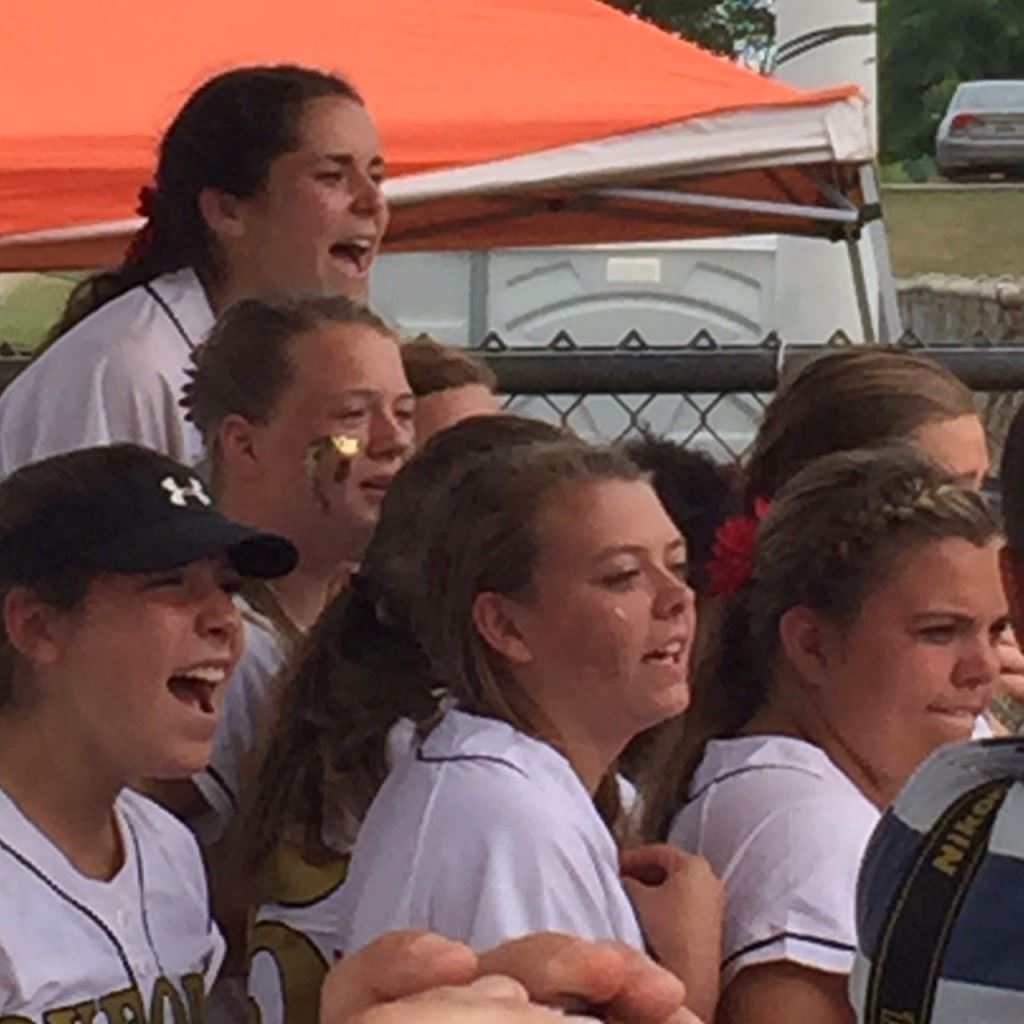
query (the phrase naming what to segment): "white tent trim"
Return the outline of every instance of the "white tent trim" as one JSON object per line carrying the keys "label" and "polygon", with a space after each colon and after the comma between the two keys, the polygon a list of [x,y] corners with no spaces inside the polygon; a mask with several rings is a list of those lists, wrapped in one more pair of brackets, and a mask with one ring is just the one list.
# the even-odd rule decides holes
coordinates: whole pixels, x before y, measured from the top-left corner
{"label": "white tent trim", "polygon": [[502,193],[548,188],[584,188],[619,181],[702,176],[771,167],[829,163],[864,163],[873,158],[865,100],[858,95],[828,103],[741,111],[697,118],[645,130],[476,165],[408,176],[390,181],[385,188],[390,201],[394,206],[473,194]]}

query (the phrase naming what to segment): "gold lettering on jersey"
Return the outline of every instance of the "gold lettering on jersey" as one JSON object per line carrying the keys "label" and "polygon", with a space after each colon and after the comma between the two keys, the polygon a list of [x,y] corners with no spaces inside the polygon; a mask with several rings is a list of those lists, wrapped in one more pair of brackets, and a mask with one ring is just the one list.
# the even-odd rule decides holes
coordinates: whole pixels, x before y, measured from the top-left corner
{"label": "gold lettering on jersey", "polygon": [[[315,1021],[319,1019],[320,992],[327,972],[328,965],[316,946],[303,934],[280,922],[262,921],[253,927],[249,945],[250,959],[261,953],[269,953],[277,965],[282,986],[282,1004],[288,1008],[288,1017],[292,1020]],[[256,1024],[262,1022],[258,1006],[250,999],[250,1008]]]}
{"label": "gold lettering on jersey", "polygon": [[99,1008],[95,1001],[91,1000],[72,1006],[47,1012],[44,1017],[45,1024],[92,1024]]}
{"label": "gold lettering on jersey", "polygon": [[190,1024],[204,1024],[205,1015],[206,981],[204,975],[200,973],[192,973],[182,977],[182,987],[184,991],[188,1006],[187,1018]]}
{"label": "gold lettering on jersey", "polygon": [[99,1001],[100,1007],[107,1019],[108,1024],[146,1024],[146,1014],[141,994],[135,986],[103,997]]}
{"label": "gold lettering on jersey", "polygon": [[[41,1024],[204,1024],[205,978],[200,972],[182,976],[181,981],[184,997],[169,979],[161,977],[153,984],[148,1015],[142,994],[134,986],[99,998],[45,1011]],[[31,1018],[20,1016],[1,1016],[0,1024],[38,1024]]]}
{"label": "gold lettering on jersey", "polygon": [[[990,791],[976,801],[967,812],[953,823],[943,838],[943,842],[938,854],[932,859],[932,866],[949,877],[955,877],[964,860],[965,852],[969,847],[971,839],[1000,805],[1006,791],[1004,786]],[[897,1021],[893,1024],[903,1024]]]}
{"label": "gold lettering on jersey", "polygon": [[882,1009],[881,1014],[881,1024],[917,1024],[917,1018],[913,1011],[895,1011]]}
{"label": "gold lettering on jersey", "polygon": [[184,1003],[179,993],[172,983],[165,978],[160,978],[154,983],[149,1018],[149,1024],[189,1024],[188,1017]]}

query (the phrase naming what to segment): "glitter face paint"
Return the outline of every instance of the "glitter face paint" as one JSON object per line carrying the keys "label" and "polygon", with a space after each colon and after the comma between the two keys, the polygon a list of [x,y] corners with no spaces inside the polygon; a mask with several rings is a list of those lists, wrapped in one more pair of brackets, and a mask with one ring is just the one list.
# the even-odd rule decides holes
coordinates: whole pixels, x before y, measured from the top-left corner
{"label": "glitter face paint", "polygon": [[358,438],[340,434],[324,437],[314,442],[308,447],[305,458],[305,473],[314,495],[326,511],[330,506],[324,487],[323,468],[325,456],[331,451],[338,456],[338,462],[330,476],[333,483],[341,483],[348,474],[351,460],[360,452],[362,445]]}

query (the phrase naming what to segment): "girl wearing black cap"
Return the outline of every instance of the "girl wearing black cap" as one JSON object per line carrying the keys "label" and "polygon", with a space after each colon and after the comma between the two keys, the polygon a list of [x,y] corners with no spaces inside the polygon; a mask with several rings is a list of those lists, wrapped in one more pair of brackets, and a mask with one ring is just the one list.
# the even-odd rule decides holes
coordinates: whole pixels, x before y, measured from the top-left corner
{"label": "girl wearing black cap", "polygon": [[203,865],[191,834],[165,811],[126,787],[138,778],[186,776],[206,764],[226,681],[240,653],[242,632],[231,595],[244,577],[276,577],[293,567],[296,553],[288,541],[231,523],[217,513],[199,481],[178,463],[144,449],[126,445],[82,450],[26,467],[0,485],[0,997],[0,1018],[33,1021],[102,1015],[108,1020],[199,1022],[204,996],[220,965],[224,943],[210,918]]}
{"label": "girl wearing black cap", "polygon": [[[241,647],[240,619],[230,595],[244,577],[276,577],[292,569],[297,552],[285,539],[234,524],[217,513],[199,481],[179,463],[140,448],[124,445],[60,455],[17,472],[0,486],[0,1018],[15,1024],[101,1019],[110,1024],[200,1024],[205,994],[220,966],[224,943],[210,918],[203,867],[194,839],[177,820],[127,786],[143,776],[185,776],[206,763],[224,685]],[[371,1010],[401,1024],[467,1019],[492,1024],[540,1024],[575,1020],[540,1005],[559,995],[584,1003],[600,1000],[623,1021],[686,1024],[682,986],[642,955],[557,935],[531,936],[481,955],[435,936],[408,932],[387,936],[328,975],[326,1021],[346,1021]]]}

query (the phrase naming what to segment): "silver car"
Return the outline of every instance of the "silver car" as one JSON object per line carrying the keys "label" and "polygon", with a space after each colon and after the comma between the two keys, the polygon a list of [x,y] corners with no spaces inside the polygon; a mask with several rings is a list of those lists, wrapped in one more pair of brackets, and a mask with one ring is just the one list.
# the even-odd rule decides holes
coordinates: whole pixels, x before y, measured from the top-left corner
{"label": "silver car", "polygon": [[947,178],[954,179],[968,174],[1001,171],[1014,176],[1024,176],[1024,80],[988,80],[962,83],[957,89],[939,126],[936,138],[936,158],[939,171]]}

